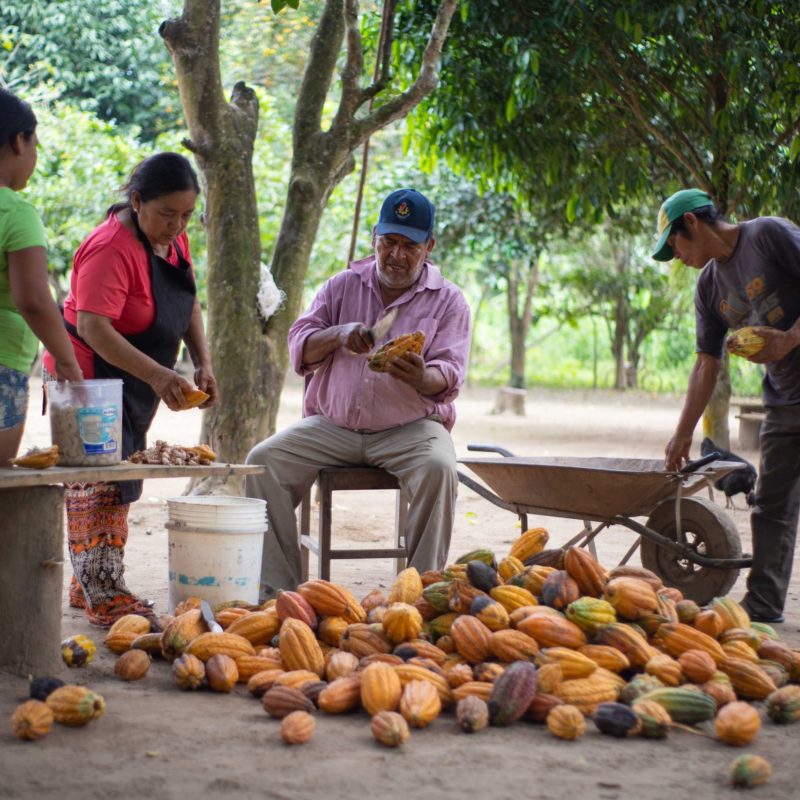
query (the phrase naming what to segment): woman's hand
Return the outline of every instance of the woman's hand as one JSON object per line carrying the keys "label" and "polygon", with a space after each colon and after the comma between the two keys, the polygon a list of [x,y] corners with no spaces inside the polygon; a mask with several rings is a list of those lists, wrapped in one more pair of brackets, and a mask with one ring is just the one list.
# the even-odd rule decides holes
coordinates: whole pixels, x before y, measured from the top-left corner
{"label": "woman's hand", "polygon": [[152,389],[165,404],[173,411],[178,411],[186,408],[185,394],[193,390],[193,386],[176,372],[159,365],[153,372],[147,380]]}
{"label": "woman's hand", "polygon": [[83,375],[80,367],[74,358],[68,361],[55,360],[56,374],[58,381],[62,380],[78,382],[83,382]]}
{"label": "woman's hand", "polygon": [[194,380],[197,387],[209,395],[209,399],[199,406],[202,410],[219,403],[219,392],[217,382],[210,366],[202,365],[195,369],[194,376]]}

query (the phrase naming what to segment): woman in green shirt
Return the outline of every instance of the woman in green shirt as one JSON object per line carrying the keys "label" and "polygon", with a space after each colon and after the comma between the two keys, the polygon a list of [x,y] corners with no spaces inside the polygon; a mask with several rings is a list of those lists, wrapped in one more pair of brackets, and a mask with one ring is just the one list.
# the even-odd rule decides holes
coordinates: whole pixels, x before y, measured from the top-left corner
{"label": "woman in green shirt", "polygon": [[26,185],[36,166],[37,154],[36,118],[29,105],[7,90],[0,89],[0,467],[7,466],[16,455],[22,438],[27,407],[29,371],[37,354],[39,339],[55,357],[58,379],[80,381],[82,376],[58,308],[49,290],[44,230],[40,217],[32,205],[17,195]]}

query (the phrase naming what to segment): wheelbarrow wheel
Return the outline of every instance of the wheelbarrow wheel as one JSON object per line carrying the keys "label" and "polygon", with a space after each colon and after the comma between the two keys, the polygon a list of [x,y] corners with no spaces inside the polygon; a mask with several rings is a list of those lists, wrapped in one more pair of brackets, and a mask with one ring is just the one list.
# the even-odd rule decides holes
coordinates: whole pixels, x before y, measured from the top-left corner
{"label": "wheelbarrow wheel", "polygon": [[[695,564],[689,559],[662,547],[643,536],[641,542],[641,560],[643,566],[657,574],[666,585],[678,588],[685,596],[701,605],[708,603],[716,596],[724,596],[733,586],[738,576],[739,569],[710,568]],[[741,558],[741,542],[735,525],[729,516],[713,502],[701,497],[686,497],[681,499],[681,525],[687,546],[697,554],[712,558]],[[647,527],[676,542],[675,500],[667,500],[656,507],[647,522]]]}

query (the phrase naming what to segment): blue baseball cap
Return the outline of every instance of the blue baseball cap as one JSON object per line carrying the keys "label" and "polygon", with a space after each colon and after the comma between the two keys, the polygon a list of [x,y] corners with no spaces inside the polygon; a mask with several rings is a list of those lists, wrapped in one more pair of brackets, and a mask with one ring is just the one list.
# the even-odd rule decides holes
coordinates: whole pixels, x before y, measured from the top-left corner
{"label": "blue baseball cap", "polygon": [[399,234],[404,236],[416,243],[427,242],[431,237],[433,232],[434,218],[434,207],[430,201],[418,191],[411,189],[399,189],[387,196],[382,205],[378,223],[375,229],[376,235]]}

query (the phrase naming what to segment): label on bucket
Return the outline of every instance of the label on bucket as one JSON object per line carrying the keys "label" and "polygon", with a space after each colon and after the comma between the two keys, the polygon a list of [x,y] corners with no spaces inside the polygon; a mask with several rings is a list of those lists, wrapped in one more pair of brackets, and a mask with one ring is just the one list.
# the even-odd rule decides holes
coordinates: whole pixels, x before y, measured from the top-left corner
{"label": "label on bucket", "polygon": [[77,413],[79,435],[83,445],[84,451],[87,455],[104,454],[116,452],[119,444],[114,436],[120,409],[116,404],[106,406],[97,406],[78,408]]}

